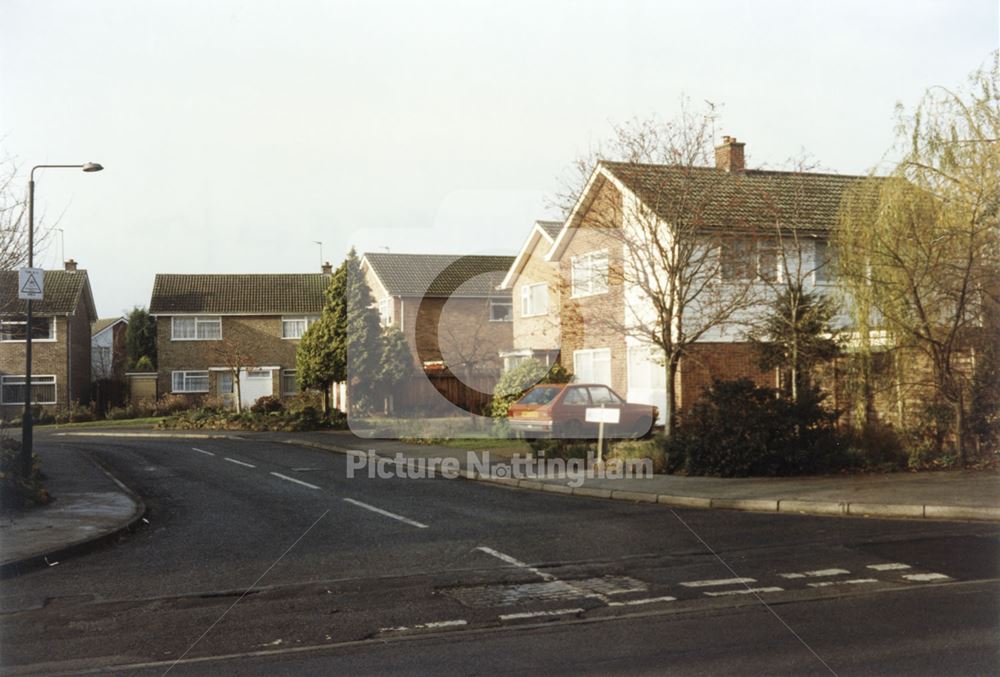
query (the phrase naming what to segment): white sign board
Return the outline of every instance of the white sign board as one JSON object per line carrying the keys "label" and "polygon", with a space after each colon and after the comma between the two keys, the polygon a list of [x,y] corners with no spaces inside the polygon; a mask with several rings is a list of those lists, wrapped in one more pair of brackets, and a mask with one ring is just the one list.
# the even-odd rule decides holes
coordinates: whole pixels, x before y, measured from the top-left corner
{"label": "white sign board", "polygon": [[27,300],[39,301],[43,299],[44,271],[39,268],[22,268],[19,270],[18,293],[18,299]]}
{"label": "white sign board", "polygon": [[620,409],[616,408],[587,408],[585,414],[585,420],[589,423],[599,423],[618,424],[620,421]]}

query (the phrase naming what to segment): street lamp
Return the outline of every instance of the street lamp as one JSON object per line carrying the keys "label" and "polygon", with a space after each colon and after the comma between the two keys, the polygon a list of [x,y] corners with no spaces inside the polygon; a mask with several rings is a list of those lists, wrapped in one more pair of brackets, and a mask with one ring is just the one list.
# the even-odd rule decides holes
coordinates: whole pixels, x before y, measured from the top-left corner
{"label": "street lamp", "polygon": [[[30,477],[32,466],[33,432],[31,404],[32,400],[32,340],[33,300],[27,299],[25,350],[26,354],[24,413],[22,419],[21,475],[26,479]],[[34,174],[35,170],[51,168],[68,168],[81,169],[85,172],[95,172],[103,170],[102,164],[88,162],[83,164],[46,164],[34,166],[29,173],[28,218],[28,267],[33,269],[33,253],[34,195],[35,189]]]}

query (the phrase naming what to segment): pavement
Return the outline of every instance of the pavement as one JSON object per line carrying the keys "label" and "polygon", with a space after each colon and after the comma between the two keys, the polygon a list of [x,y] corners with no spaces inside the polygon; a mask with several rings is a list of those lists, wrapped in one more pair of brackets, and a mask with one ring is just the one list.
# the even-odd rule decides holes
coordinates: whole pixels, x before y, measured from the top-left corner
{"label": "pavement", "polygon": [[0,569],[4,574],[17,573],[35,566],[55,566],[61,558],[99,544],[127,529],[142,518],[145,508],[143,501],[122,484],[85,452],[61,447],[39,447],[36,451],[40,457],[46,485],[53,500],[48,504],[27,509],[0,518]]}

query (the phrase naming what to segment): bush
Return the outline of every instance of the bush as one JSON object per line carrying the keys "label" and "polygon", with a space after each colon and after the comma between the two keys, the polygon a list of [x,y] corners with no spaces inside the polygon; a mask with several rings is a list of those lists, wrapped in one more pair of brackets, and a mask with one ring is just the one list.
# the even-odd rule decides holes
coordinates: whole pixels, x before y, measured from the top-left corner
{"label": "bush", "polygon": [[123,420],[132,418],[130,410],[128,407],[111,407],[106,414],[106,420]]}
{"label": "bush", "polygon": [[892,427],[880,423],[874,422],[851,434],[850,439],[850,446],[854,464],[869,470],[884,471],[892,471],[906,467],[908,460],[908,455],[904,448],[903,442],[899,436]]}
{"label": "bush", "polygon": [[139,372],[155,372],[156,370],[155,366],[152,361],[148,356],[143,355],[136,361],[132,371]]}
{"label": "bush", "polygon": [[93,404],[88,405],[84,405],[78,402],[73,402],[70,406],[67,416],[69,422],[82,422],[93,421],[97,419],[95,415],[95,408]]}
{"label": "bush", "polygon": [[653,473],[663,473],[667,471],[667,455],[662,439],[657,439],[637,441],[625,441],[612,444],[607,455],[607,463],[622,463],[626,461],[648,459],[652,462]]}
{"label": "bush", "polygon": [[280,397],[272,395],[259,397],[250,408],[250,411],[254,413],[271,413],[284,411],[285,407]]}
{"label": "bush", "polygon": [[686,470],[693,475],[748,476],[773,476],[815,473],[842,468],[847,464],[846,444],[838,437],[834,425],[838,415],[821,407],[824,398],[818,391],[807,389],[801,392],[798,404],[781,398],[774,389],[758,387],[746,378],[734,381],[715,381],[710,389],[695,405],[676,444],[685,449],[687,457]]}
{"label": "bush", "polygon": [[517,401],[528,389],[539,383],[566,383],[572,380],[572,375],[559,364],[547,366],[536,360],[530,359],[524,361],[503,373],[495,386],[491,408],[493,418],[497,420],[505,420],[510,405]]}
{"label": "bush", "polygon": [[186,410],[190,407],[191,401],[186,397],[182,395],[172,394],[166,394],[161,397],[153,404],[152,408],[151,415],[162,416],[166,416]]}
{"label": "bush", "polygon": [[43,476],[40,470],[40,463],[37,454],[33,454],[33,462],[31,474],[27,479],[22,479],[20,471],[20,454],[22,448],[20,442],[7,437],[0,430],[0,505],[4,511],[23,509],[35,504],[49,503],[50,497],[42,482]]}

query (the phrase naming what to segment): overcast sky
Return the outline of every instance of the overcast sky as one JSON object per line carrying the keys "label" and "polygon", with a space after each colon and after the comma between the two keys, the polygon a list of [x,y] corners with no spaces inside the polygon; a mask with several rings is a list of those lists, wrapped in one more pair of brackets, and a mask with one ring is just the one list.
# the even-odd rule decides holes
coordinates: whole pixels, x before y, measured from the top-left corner
{"label": "overcast sky", "polygon": [[[319,269],[319,242],[335,264],[348,249],[435,253],[515,253],[534,219],[547,216],[544,199],[572,159],[606,136],[611,122],[653,114],[672,117],[682,95],[722,106],[717,132],[745,140],[749,166],[779,166],[805,152],[830,171],[861,174],[877,164],[892,142],[894,104],[914,104],[928,85],[957,85],[999,45],[997,0],[766,1],[742,2],[677,1],[309,2],[225,2],[217,0],[138,2],[4,1],[0,30],[0,146],[24,165],[101,161],[107,170],[96,175],[58,169],[39,175],[37,185],[38,211],[65,231],[65,254],[89,269],[99,312],[105,317],[148,302],[155,272],[310,272]],[[39,259],[47,267],[58,267],[61,254],[58,232]]]}

